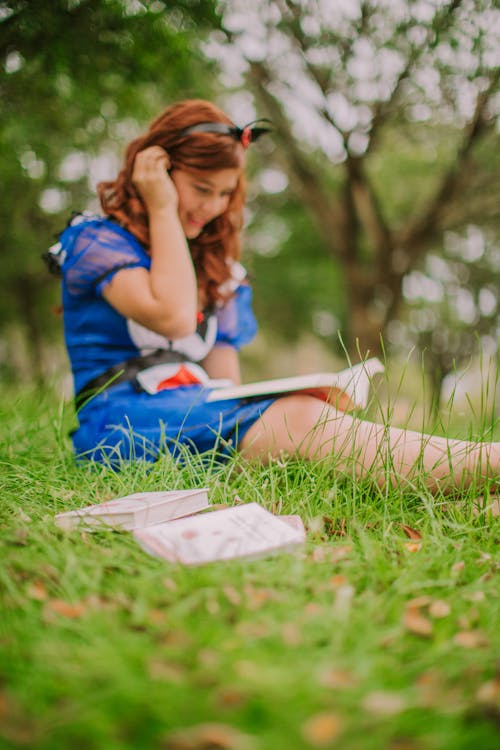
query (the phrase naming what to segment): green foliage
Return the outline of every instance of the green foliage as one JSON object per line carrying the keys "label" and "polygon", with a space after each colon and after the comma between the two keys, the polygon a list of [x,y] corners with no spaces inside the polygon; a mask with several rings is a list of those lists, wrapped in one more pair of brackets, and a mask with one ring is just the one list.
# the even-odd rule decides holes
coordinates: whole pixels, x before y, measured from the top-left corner
{"label": "green foliage", "polygon": [[336,349],[338,345],[337,329],[344,327],[346,306],[342,290],[342,276],[337,262],[326,255],[324,242],[312,218],[303,208],[302,203],[288,194],[275,196],[267,195],[256,197],[250,208],[255,209],[254,220],[249,224],[245,246],[248,252],[248,265],[253,277],[255,308],[258,320],[265,321],[266,331],[290,343],[296,342],[304,332],[317,330],[317,316],[334,314],[331,320],[331,329],[327,326],[318,333]]}
{"label": "green foliage", "polygon": [[4,71],[0,79],[0,96],[3,102],[0,129],[0,181],[7,187],[0,206],[2,290],[0,308],[2,324],[20,319],[35,350],[54,328],[60,332],[47,310],[57,303],[57,288],[39,259],[65,224],[70,210],[85,208],[95,189],[88,181],[97,166],[96,158],[115,153],[170,101],[191,96],[210,96],[213,67],[199,54],[199,42],[207,30],[218,26],[214,2],[131,2],[127,0],[31,2],[14,0],[0,3],[0,66]]}

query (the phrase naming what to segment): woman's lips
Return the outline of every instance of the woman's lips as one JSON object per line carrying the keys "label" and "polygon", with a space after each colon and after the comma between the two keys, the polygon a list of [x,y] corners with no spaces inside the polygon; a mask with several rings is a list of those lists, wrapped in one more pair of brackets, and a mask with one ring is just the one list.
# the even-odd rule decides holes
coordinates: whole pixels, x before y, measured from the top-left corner
{"label": "woman's lips", "polygon": [[188,220],[190,224],[194,226],[194,227],[201,228],[207,223],[205,222],[207,221],[198,219],[191,217],[188,216]]}

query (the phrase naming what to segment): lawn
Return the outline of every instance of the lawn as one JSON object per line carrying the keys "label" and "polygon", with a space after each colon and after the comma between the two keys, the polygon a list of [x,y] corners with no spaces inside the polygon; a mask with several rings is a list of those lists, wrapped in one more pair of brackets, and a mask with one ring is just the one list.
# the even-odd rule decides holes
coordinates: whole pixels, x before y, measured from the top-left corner
{"label": "lawn", "polygon": [[[337,474],[331,462],[315,466],[295,461],[277,461],[267,467],[251,466],[236,458],[223,465],[210,455],[177,464],[167,455],[153,465],[124,467],[120,472],[74,462],[67,432],[73,425],[72,411],[51,390],[20,392],[6,387],[1,408],[1,496],[0,747],[37,749],[274,750],[339,747],[343,750],[496,750],[500,745],[499,519],[487,512],[473,513],[474,490],[454,496],[432,498],[423,488],[379,490],[372,483]],[[64,533],[54,525],[54,513],[141,490],[179,489],[207,485],[211,503],[257,502],[276,513],[299,513],[307,527],[307,543],[301,551],[263,559],[185,568],[148,556],[126,532]]]}

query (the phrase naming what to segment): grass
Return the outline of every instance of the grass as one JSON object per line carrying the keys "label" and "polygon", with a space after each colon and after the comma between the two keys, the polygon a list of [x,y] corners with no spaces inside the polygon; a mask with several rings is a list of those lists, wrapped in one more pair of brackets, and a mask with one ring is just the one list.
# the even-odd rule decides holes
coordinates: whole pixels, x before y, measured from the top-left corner
{"label": "grass", "polygon": [[[433,498],[422,489],[378,491],[373,485],[337,475],[330,465],[315,466],[295,461],[276,462],[267,467],[249,466],[236,459],[223,465],[209,457],[177,465],[167,456],[152,466],[130,466],[117,473],[98,466],[75,466],[67,433],[74,421],[70,410],[49,390],[18,393],[6,388],[0,413],[1,483],[0,748],[143,750],[284,750],[337,747],[347,750],[491,750],[498,748],[500,719],[498,546],[500,527],[498,518],[473,513],[474,490],[453,498]],[[209,486],[212,503],[258,502],[275,512],[300,514],[308,529],[308,541],[301,553],[185,569],[148,556],[125,533],[61,533],[53,523],[54,513],[136,491]],[[403,525],[419,532],[421,542],[407,538]]]}

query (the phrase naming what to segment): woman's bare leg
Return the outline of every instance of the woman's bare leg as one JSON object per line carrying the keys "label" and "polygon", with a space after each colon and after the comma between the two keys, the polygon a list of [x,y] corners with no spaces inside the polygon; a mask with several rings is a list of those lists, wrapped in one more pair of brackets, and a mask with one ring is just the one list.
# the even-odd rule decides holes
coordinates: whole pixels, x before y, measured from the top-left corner
{"label": "woman's bare leg", "polygon": [[380,485],[397,483],[400,479],[411,480],[421,476],[432,491],[451,485],[463,487],[475,479],[482,480],[500,475],[500,443],[476,443],[439,437],[362,420],[328,406],[319,400],[307,395],[294,395],[278,399],[248,431],[240,443],[240,449],[246,457],[264,460],[284,454],[294,455],[313,460],[319,460],[333,456],[339,470],[352,470],[353,462],[357,476],[374,475]]}

